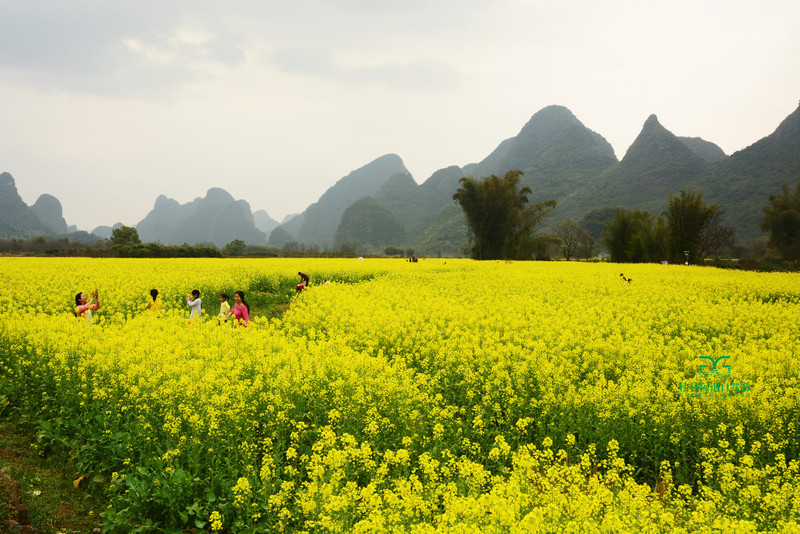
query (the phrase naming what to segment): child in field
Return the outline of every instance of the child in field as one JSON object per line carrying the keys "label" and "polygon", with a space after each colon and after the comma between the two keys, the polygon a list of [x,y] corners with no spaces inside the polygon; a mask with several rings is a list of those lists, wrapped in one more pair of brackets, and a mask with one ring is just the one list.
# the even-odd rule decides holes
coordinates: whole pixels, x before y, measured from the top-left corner
{"label": "child in field", "polygon": [[236,291],[234,296],[235,304],[233,310],[233,316],[235,317],[237,324],[247,326],[249,322],[249,306],[246,302],[242,291]]}
{"label": "child in field", "polygon": [[155,317],[160,317],[161,312],[163,309],[163,303],[158,296],[158,289],[151,289],[150,295],[153,299],[147,302],[146,307]]}
{"label": "child in field", "polygon": [[228,302],[228,295],[225,293],[221,293],[219,299],[220,297],[220,312],[218,318],[219,324],[226,323],[231,315],[231,308]]}
{"label": "child in field", "polygon": [[88,324],[91,325],[92,321],[92,311],[95,311],[99,309],[99,301],[98,292],[96,289],[92,294],[92,299],[87,301],[87,297],[85,293],[77,293],[75,299],[75,316],[79,318],[85,318]]}
{"label": "child in field", "polygon": [[187,304],[191,308],[190,315],[190,319],[196,316],[199,318],[201,317],[201,306],[202,302],[200,298],[200,291],[196,289],[191,292],[191,295],[187,295]]}

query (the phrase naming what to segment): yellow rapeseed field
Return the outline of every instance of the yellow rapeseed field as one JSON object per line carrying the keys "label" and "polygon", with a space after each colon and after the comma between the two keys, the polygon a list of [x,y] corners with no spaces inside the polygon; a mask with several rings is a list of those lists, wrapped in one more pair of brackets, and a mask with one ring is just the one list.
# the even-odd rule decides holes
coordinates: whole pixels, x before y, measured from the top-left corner
{"label": "yellow rapeseed field", "polygon": [[[800,385],[798,379],[800,280],[797,274],[738,272],[699,267],[552,262],[475,262],[466,260],[286,259],[181,259],[161,260],[0,258],[0,409],[38,422],[41,454],[71,452],[86,475],[106,482],[109,506],[102,514],[108,532],[180,532],[195,529],[214,532],[800,532]],[[251,303],[290,302],[282,317],[268,317],[266,305],[254,305],[255,316],[247,328],[217,323],[218,294],[243,290]],[[101,294],[91,325],[73,315],[75,293]],[[200,289],[205,316],[190,321],[185,296]],[[158,289],[166,309],[157,317],[145,309],[151,287]],[[312,275],[312,287],[297,294],[298,270]]]}

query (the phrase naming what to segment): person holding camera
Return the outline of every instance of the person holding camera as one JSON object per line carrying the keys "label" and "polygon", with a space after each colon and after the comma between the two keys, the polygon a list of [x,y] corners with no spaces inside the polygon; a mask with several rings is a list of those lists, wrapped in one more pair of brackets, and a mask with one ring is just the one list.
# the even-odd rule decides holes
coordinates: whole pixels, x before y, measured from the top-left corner
{"label": "person holding camera", "polygon": [[200,318],[202,311],[201,307],[202,301],[200,297],[200,290],[194,289],[191,294],[186,296],[186,300],[187,304],[190,308],[190,319],[196,317]]}
{"label": "person holding camera", "polygon": [[92,312],[99,309],[99,298],[97,289],[95,289],[91,299],[87,299],[86,294],[81,292],[75,295],[75,317],[85,319],[90,326],[92,322]]}

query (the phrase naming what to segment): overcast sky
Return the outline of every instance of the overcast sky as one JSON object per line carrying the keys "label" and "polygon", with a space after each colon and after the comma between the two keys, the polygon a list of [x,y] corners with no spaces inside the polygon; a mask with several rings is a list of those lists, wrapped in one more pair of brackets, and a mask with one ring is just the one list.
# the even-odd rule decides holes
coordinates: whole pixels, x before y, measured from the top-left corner
{"label": "overcast sky", "polygon": [[398,153],[419,184],[441,167],[481,161],[503,140],[516,134],[535,112],[552,103],[566,106],[588,127],[606,137],[621,159],[651,113],[675,135],[703,137],[730,154],[771,133],[798,105],[800,93],[800,2],[796,0],[669,0],[401,0],[210,1],[0,0],[0,170],[12,173],[24,202],[32,205],[42,192],[60,199],[67,222],[87,230],[119,222],[134,226],[150,211],[159,193],[185,203],[218,186],[280,220],[287,214],[302,211],[341,177],[386,153]]}

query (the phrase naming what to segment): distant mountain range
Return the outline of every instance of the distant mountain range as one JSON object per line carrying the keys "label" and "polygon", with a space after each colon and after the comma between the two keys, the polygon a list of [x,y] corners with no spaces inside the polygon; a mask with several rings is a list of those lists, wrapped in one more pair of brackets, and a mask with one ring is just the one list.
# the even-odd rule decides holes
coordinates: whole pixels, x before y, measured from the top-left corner
{"label": "distant mountain range", "polygon": [[[559,204],[547,223],[569,219],[582,220],[597,232],[614,207],[648,210],[654,216],[665,210],[669,194],[690,188],[703,192],[706,202],[722,204],[740,242],[750,242],[764,235],[757,229],[770,195],[778,193],[782,184],[794,185],[800,178],[800,108],[794,111],[769,136],[728,157],[716,144],[697,137],[678,137],[661,125],[655,115],[651,115],[621,161],[605,138],[585,126],[564,106],[549,106],[534,114],[516,136],[507,139],[480,162],[443,168],[418,185],[398,155],[388,153],[342,177],[302,213],[287,217],[279,223],[262,210],[253,213],[245,200],[236,200],[223,189],[212,188],[202,197],[183,205],[162,195],[157,198],[152,211],[136,226],[142,240],[170,245],[210,243],[220,247],[237,238],[249,244],[281,247],[293,243],[335,250],[344,243],[357,243],[359,251],[380,253],[386,247],[414,248],[418,254],[460,255],[468,240],[464,215],[452,199],[462,176],[480,177],[503,174],[512,169],[524,170],[522,183],[532,189],[531,201],[555,198]],[[3,172],[0,176],[0,238],[26,238],[38,235],[66,235],[71,231],[63,217],[61,203],[52,195],[43,195],[30,208],[19,197],[12,175]],[[106,238],[117,225],[96,227],[91,238]]]}
{"label": "distant mountain range", "polygon": [[[264,211],[251,212],[249,204],[243,200],[236,200],[223,189],[211,188],[205,196],[183,205],[162,195],[157,198],[153,210],[136,226],[141,240],[145,242],[158,242],[167,245],[210,243],[219,248],[236,239],[240,239],[249,244],[265,245],[267,234],[279,224]],[[18,194],[14,179],[9,173],[0,173],[0,239],[29,238],[39,236],[66,237],[74,241],[90,244],[110,238],[113,230],[122,226],[119,222],[111,226],[99,226],[90,233],[77,231],[68,226],[62,215],[62,205],[54,196],[45,194],[40,196],[33,206],[27,206]]]}
{"label": "distant mountain range", "polygon": [[136,227],[142,242],[159,242],[165,245],[174,245],[204,243],[210,243],[218,247],[223,247],[231,241],[238,239],[246,243],[263,245],[266,240],[266,234],[255,227],[255,220],[248,203],[243,200],[236,200],[224,190],[219,188],[213,188],[207,191],[206,196],[185,204],[181,204],[162,195],[157,198],[153,209]]}
{"label": "distant mountain range", "polygon": [[[602,136],[586,128],[568,109],[561,106],[549,106],[536,113],[516,136],[505,140],[483,160],[460,169],[453,167],[439,171],[419,187],[405,174],[391,177],[373,197],[379,205],[359,203],[374,213],[383,206],[403,224],[404,233],[395,232],[396,239],[376,243],[373,236],[383,234],[364,223],[361,236],[349,220],[348,240],[369,244],[369,249],[380,250],[382,246],[405,244],[424,254],[452,254],[462,250],[467,238],[466,224],[460,210],[452,210],[452,198],[461,176],[483,177],[491,174],[502,175],[512,169],[524,170],[522,184],[531,187],[533,203],[554,197],[559,205],[547,222],[553,224],[568,219],[581,220],[589,214],[588,226],[597,217],[609,217],[615,207],[646,210],[657,216],[666,209],[669,196],[690,188],[703,193],[706,202],[725,206],[727,224],[733,227],[740,242],[749,243],[765,235],[757,228],[770,195],[777,193],[782,184],[793,184],[800,180],[800,107],[787,117],[771,135],[729,157],[715,144],[697,137],[678,137],[661,125],[655,115],[650,116],[622,160],[618,161],[612,148]],[[384,225],[395,225],[394,221],[383,215]],[[435,183],[438,187],[435,194],[425,189]]]}
{"label": "distant mountain range", "polygon": [[32,206],[28,206],[19,196],[14,179],[8,172],[2,172],[0,176],[0,239],[25,239],[39,236],[68,237],[75,242],[90,243],[97,239],[86,232],[79,232],[73,227],[68,226],[62,215],[62,205],[54,196],[47,194],[42,194]]}
{"label": "distant mountain range", "polygon": [[[578,220],[588,212],[598,208],[619,206],[631,209],[645,209],[656,216],[666,209],[669,194],[690,188],[703,193],[706,203],[721,204],[725,209],[727,224],[733,227],[739,241],[745,243],[751,242],[765,235],[758,228],[758,224],[763,218],[763,207],[769,202],[769,196],[779,192],[782,184],[796,184],[800,179],[800,107],[781,123],[775,132],[754,144],[727,157],[716,145],[697,138],[677,137],[661,125],[655,115],[650,115],[636,139],[620,162],[591,177],[567,194],[556,198],[559,203],[551,222],[572,218]],[[538,193],[536,183],[531,183],[534,193]]]}

